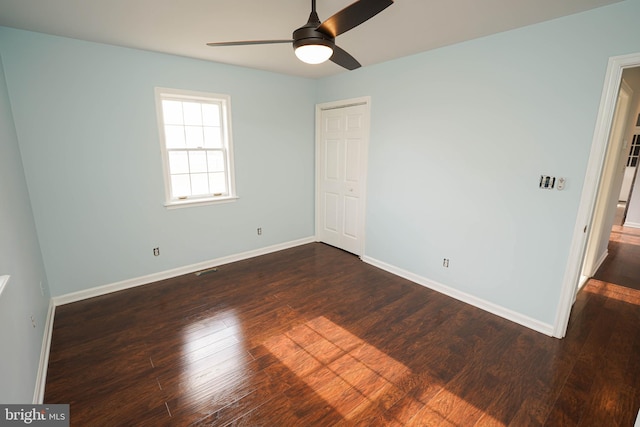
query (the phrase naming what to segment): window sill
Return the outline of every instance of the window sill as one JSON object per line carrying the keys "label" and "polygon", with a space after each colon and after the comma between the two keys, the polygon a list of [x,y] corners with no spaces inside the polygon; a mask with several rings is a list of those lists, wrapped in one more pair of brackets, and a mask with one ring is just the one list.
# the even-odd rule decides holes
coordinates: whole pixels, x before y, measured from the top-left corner
{"label": "window sill", "polygon": [[231,196],[222,198],[200,199],[196,199],[176,201],[168,202],[163,205],[168,209],[174,209],[181,208],[202,206],[209,205],[227,203],[234,202],[240,197],[236,196]]}

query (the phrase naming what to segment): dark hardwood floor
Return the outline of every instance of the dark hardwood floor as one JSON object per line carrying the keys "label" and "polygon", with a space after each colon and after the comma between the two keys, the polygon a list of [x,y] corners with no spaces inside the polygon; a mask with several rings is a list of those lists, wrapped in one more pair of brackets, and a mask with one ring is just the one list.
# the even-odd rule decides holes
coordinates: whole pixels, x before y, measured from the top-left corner
{"label": "dark hardwood floor", "polygon": [[640,291],[640,230],[628,227],[614,225],[612,229],[608,246],[609,254],[594,276],[594,278],[638,290]]}
{"label": "dark hardwood floor", "polygon": [[[72,426],[223,426],[227,425],[260,426],[404,425],[417,426],[632,426],[640,406],[640,291],[602,280],[590,280],[577,297],[565,340],[550,338],[367,265],[354,256],[322,244],[311,244],[219,267],[219,271],[199,276],[192,274],[64,306],[56,310],[45,396],[46,403],[70,403]],[[640,259],[634,258],[634,269],[640,268]]]}

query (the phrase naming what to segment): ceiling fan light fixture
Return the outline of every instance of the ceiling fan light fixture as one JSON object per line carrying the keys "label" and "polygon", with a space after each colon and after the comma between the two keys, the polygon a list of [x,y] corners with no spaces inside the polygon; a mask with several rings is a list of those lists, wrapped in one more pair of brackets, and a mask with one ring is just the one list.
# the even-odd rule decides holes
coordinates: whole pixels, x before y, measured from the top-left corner
{"label": "ceiling fan light fixture", "polygon": [[310,44],[301,46],[295,49],[295,53],[298,58],[302,61],[308,64],[318,64],[322,63],[326,61],[333,55],[333,50],[330,46]]}
{"label": "ceiling fan light fixture", "polygon": [[302,61],[308,64],[319,64],[328,60],[333,54],[333,50],[332,43],[323,39],[311,39],[307,40],[299,41],[295,44],[295,55]]}
{"label": "ceiling fan light fixture", "polygon": [[291,40],[253,40],[207,43],[208,46],[228,46],[251,45],[292,43],[295,54],[301,61],[310,64],[319,64],[328,60],[348,70],[352,70],[362,67],[360,63],[351,55],[335,44],[335,38],[370,19],[392,4],[394,0],[358,0],[333,15],[323,22],[319,19],[316,9],[316,0],[311,0],[311,11],[307,23],[293,32]]}

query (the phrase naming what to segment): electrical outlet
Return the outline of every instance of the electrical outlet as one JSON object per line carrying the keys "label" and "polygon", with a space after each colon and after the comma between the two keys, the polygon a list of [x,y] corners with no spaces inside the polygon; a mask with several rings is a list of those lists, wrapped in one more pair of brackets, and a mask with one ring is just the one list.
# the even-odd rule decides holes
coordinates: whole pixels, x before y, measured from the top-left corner
{"label": "electrical outlet", "polygon": [[262,228],[260,227],[258,228],[257,229],[257,235],[262,235]]}
{"label": "electrical outlet", "polygon": [[33,328],[36,328],[36,323],[35,319],[33,315],[30,316],[32,317],[30,317]]}
{"label": "electrical outlet", "polygon": [[154,256],[159,256],[160,254],[159,247],[155,247],[157,248],[153,248],[153,252]]}
{"label": "electrical outlet", "polygon": [[450,260],[446,258],[444,258],[443,261],[443,267],[448,268],[449,266],[449,264]]}
{"label": "electrical outlet", "polygon": [[561,191],[562,190],[565,188],[566,183],[566,179],[562,177],[560,177],[559,179],[558,177],[556,188]]}

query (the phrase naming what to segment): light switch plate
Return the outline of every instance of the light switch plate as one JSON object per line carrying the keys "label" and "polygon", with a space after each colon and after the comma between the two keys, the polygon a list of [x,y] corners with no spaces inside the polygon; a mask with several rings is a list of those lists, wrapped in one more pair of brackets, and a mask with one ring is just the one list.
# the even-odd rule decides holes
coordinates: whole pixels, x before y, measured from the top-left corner
{"label": "light switch plate", "polygon": [[556,178],[552,176],[542,175],[540,177],[539,188],[544,189],[549,189],[549,190],[554,188],[556,180]]}

